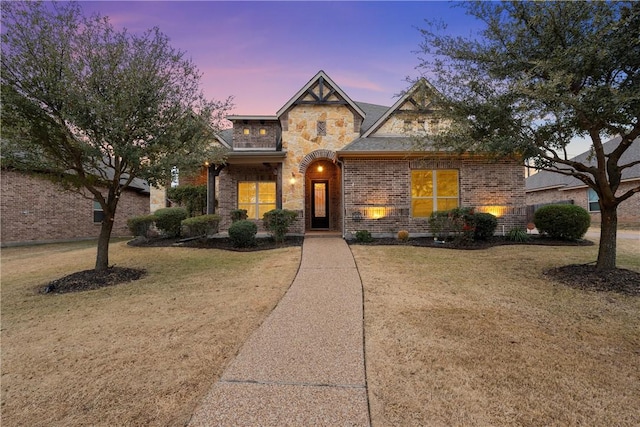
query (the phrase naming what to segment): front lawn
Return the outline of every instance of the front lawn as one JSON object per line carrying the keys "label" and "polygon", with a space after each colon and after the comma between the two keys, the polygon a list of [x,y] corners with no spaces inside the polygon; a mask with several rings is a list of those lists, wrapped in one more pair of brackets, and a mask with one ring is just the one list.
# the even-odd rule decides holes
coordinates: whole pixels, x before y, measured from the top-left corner
{"label": "front lawn", "polygon": [[74,272],[92,268],[95,261],[95,242],[2,249],[1,292],[2,426],[101,425],[184,425],[203,396],[218,378],[252,331],[256,329],[285,293],[294,278],[300,259],[300,248],[293,247],[250,253],[180,248],[132,248],[121,242],[112,244],[110,261],[120,267],[144,268],[148,273],[140,280],[90,291],[62,294],[38,294],[45,283]]}
{"label": "front lawn", "polygon": [[[401,246],[352,246],[365,290],[365,332],[367,377],[373,426],[399,425],[601,425],[640,426],[640,297],[608,292],[585,291],[552,282],[542,272],[552,267],[593,261],[598,253],[595,247],[504,246],[475,251],[447,250]],[[637,240],[618,240],[618,266],[640,272],[640,251]]]}

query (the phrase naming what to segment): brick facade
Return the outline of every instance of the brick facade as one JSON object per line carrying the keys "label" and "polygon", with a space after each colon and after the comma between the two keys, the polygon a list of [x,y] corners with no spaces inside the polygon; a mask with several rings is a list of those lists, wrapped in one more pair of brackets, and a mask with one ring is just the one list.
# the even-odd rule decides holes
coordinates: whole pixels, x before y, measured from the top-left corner
{"label": "brick facade", "polygon": [[[569,201],[588,210],[588,191],[587,187],[577,187],[579,188],[561,189],[556,188],[536,191],[528,191],[526,194],[526,204],[531,205],[550,204],[558,202]],[[640,194],[636,193],[618,206],[618,224],[621,226],[640,226]],[[621,183],[617,193],[619,195],[638,185],[638,180]],[[599,226],[601,220],[599,212],[590,212],[592,225]]]}
{"label": "brick facade", "polygon": [[525,226],[524,191],[524,178],[521,164],[516,160],[506,160],[495,162],[489,162],[485,159],[464,158],[460,159],[383,160],[379,159],[348,159],[344,161],[345,235],[349,236],[360,230],[366,230],[377,236],[394,235],[403,228],[413,235],[429,234],[428,218],[412,218],[411,213],[411,169],[455,169],[459,171],[460,207],[475,207],[478,211],[492,213],[498,217],[498,234],[518,226]]}
{"label": "brick facade", "polygon": [[[93,223],[93,201],[73,192],[67,191],[41,176],[6,170],[1,170],[1,184],[2,194],[0,204],[1,228],[1,244],[6,245],[20,243],[47,242],[91,238],[97,238],[100,231],[100,224]],[[133,191],[125,191],[118,204],[112,236],[131,236],[125,222],[130,216],[149,214],[149,196]]]}

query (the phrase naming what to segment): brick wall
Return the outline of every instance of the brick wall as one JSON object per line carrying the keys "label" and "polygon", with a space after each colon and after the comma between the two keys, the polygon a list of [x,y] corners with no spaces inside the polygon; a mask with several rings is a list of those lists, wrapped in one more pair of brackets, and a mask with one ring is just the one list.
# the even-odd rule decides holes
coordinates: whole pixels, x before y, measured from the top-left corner
{"label": "brick wall", "polygon": [[[588,189],[585,187],[568,190],[550,189],[546,190],[529,192],[526,193],[526,205],[549,204],[561,201],[571,200],[575,204],[588,210]],[[636,193],[618,206],[618,223],[622,226],[640,226],[640,194]],[[624,182],[620,184],[617,195],[622,194],[639,184],[637,180],[636,181]],[[591,221],[592,225],[599,226],[601,221],[600,214],[596,212],[591,213]]]}
{"label": "brick wall", "polygon": [[[93,224],[93,201],[72,192],[66,191],[55,184],[35,174],[27,174],[13,171],[1,170],[1,186],[2,194],[0,200],[1,233],[0,240],[2,244],[67,240],[79,238],[97,238],[100,231],[100,224]],[[130,216],[149,214],[149,196],[125,190],[118,205],[113,232],[113,237],[131,235],[126,226],[126,221]]]}
{"label": "brick wall", "polygon": [[491,162],[481,159],[466,158],[462,159],[381,160],[365,159],[348,159],[344,160],[345,224],[345,232],[348,236],[353,234],[358,230],[367,230],[376,235],[393,235],[403,228],[414,234],[429,233],[428,218],[411,218],[411,169],[455,169],[459,170],[460,206],[475,206],[478,210],[498,214],[498,227],[497,232],[501,233],[503,227],[507,230],[516,226],[524,226],[525,220],[523,168],[518,161],[510,160]]}

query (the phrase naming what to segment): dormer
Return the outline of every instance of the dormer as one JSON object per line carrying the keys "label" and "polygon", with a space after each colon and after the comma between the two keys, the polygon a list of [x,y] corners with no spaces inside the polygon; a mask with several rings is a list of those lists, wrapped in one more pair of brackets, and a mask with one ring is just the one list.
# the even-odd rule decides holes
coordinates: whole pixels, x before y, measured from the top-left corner
{"label": "dormer", "polygon": [[248,115],[244,116],[238,115],[233,115],[226,118],[233,123],[233,128],[232,149],[235,151],[279,151],[281,148],[281,130],[278,118],[275,116],[266,116]]}

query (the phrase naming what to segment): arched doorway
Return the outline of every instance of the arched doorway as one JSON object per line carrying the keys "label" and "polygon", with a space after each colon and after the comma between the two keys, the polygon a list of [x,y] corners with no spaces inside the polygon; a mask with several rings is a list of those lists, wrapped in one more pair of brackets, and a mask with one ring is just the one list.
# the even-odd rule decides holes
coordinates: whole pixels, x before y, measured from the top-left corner
{"label": "arched doorway", "polygon": [[320,230],[341,231],[342,225],[341,202],[341,176],[340,169],[332,160],[325,158],[315,160],[308,165],[305,172],[305,230]]}

